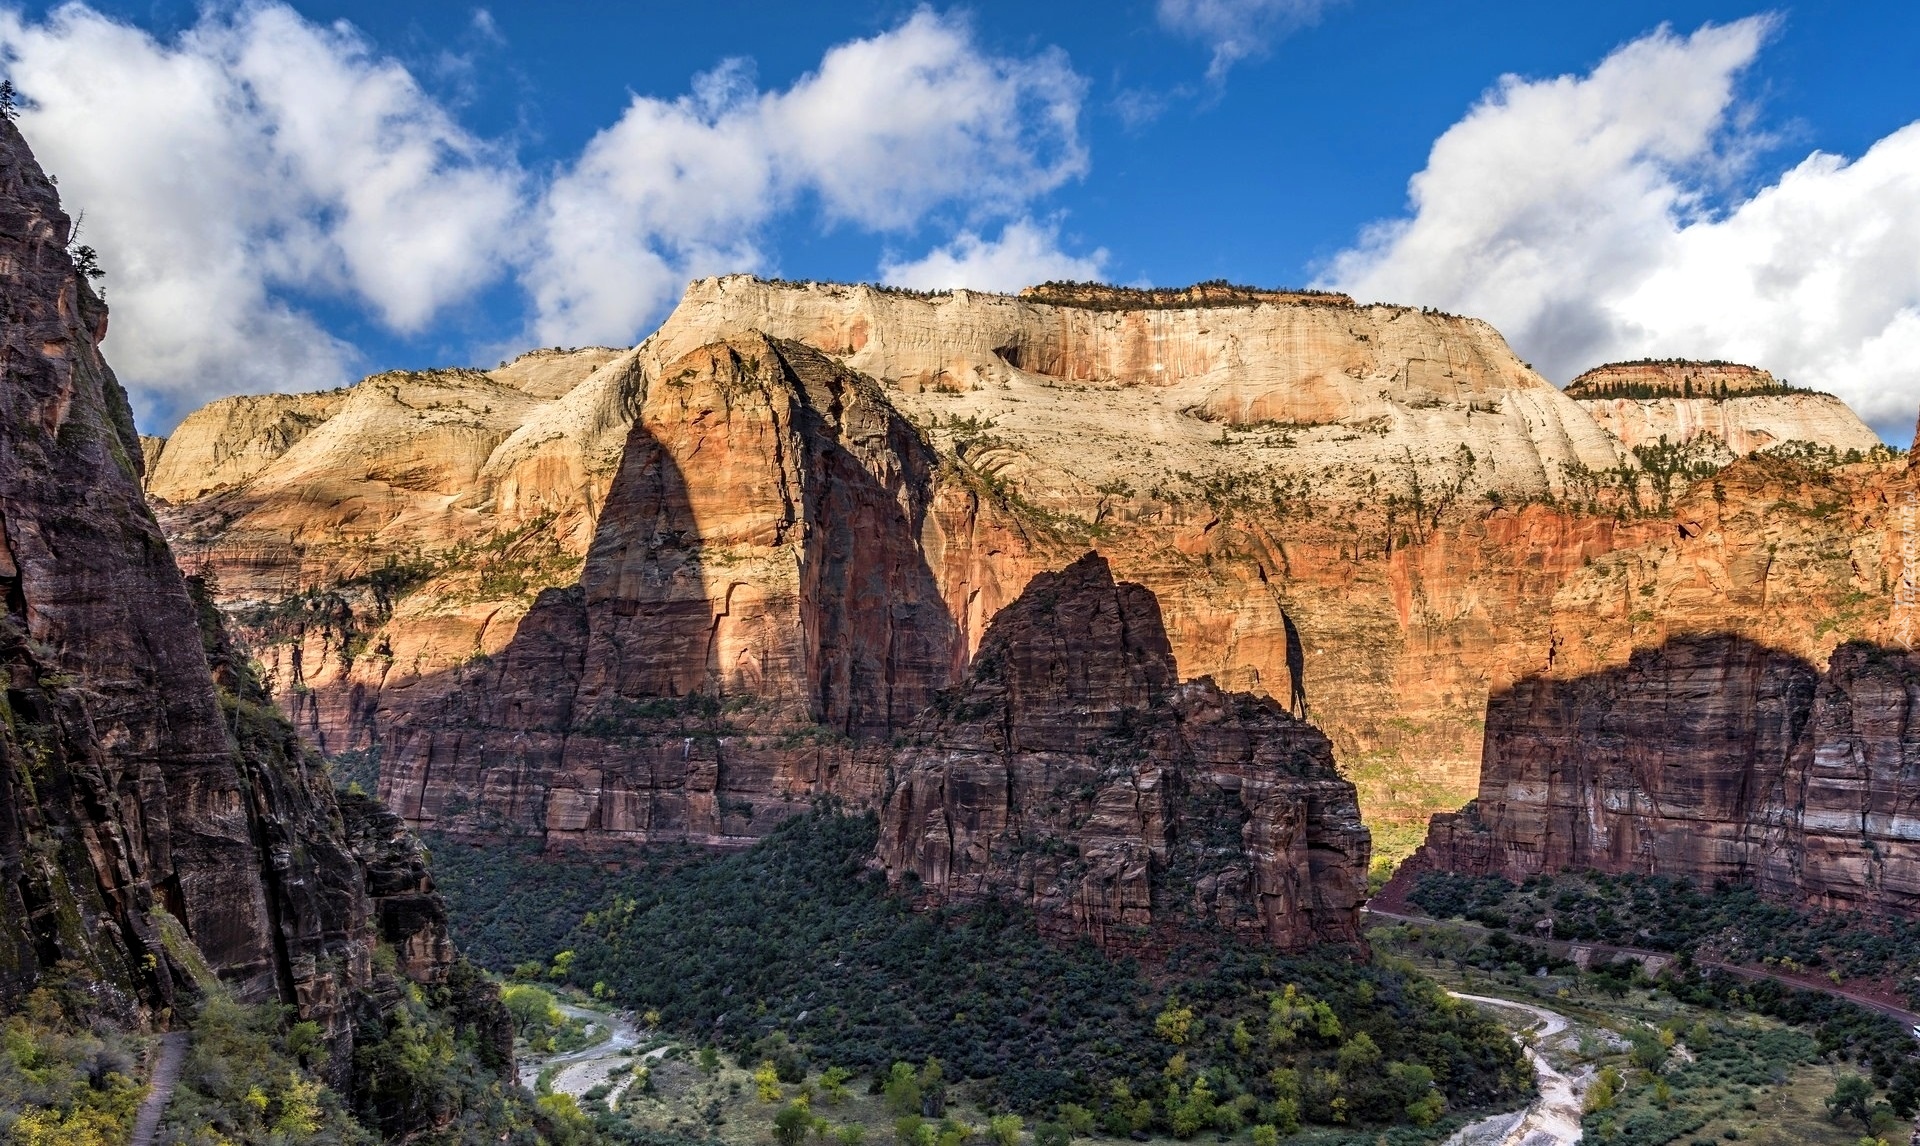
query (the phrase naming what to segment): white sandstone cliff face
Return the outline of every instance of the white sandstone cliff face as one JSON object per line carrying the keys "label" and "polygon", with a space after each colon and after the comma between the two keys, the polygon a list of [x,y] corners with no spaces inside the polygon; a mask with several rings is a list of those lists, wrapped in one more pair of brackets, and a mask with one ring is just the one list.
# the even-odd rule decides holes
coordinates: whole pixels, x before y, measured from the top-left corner
{"label": "white sandstone cliff face", "polygon": [[168,501],[188,501],[247,482],[271,466],[276,459],[340,410],[347,400],[348,390],[319,393],[246,395],[221,398],[189,414],[169,438],[162,440],[148,458],[146,486],[149,496]]}
{"label": "white sandstone cliff face", "polygon": [[1579,402],[1600,426],[1631,448],[1665,439],[1677,445],[1703,437],[1718,437],[1736,457],[1795,440],[1829,446],[1843,454],[1855,449],[1864,453],[1881,444],[1879,437],[1841,400],[1828,394],[1805,393],[1707,398],[1664,397],[1641,399],[1620,397],[1583,400]]}
{"label": "white sandstone cliff face", "polygon": [[1104,309],[966,292],[924,298],[862,286],[772,284],[743,275],[693,282],[678,309],[641,349],[660,362],[734,331],[751,328],[809,344],[899,388],[895,401],[918,423],[935,429],[956,419],[991,419],[1006,452],[999,467],[1022,482],[1027,496],[1087,500],[1097,486],[1152,479],[1156,471],[1197,473],[1252,468],[1314,482],[1318,497],[1371,499],[1418,476],[1427,491],[1459,482],[1465,447],[1476,458],[1466,489],[1532,496],[1563,490],[1563,472],[1578,465],[1600,470],[1620,463],[1623,451],[1579,407],[1519,360],[1493,328],[1478,320],[1333,300],[1159,309]]}

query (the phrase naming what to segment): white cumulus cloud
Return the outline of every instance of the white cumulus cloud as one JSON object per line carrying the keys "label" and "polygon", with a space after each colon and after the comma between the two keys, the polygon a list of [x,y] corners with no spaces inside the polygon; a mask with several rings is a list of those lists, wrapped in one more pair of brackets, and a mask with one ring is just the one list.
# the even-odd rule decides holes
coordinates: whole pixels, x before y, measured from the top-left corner
{"label": "white cumulus cloud", "polygon": [[1536,80],[1507,77],[1434,144],[1426,167],[1410,181],[1410,215],[1375,225],[1329,265],[1322,279],[1362,298],[1434,305],[1487,318],[1550,377],[1562,382],[1601,361],[1648,356],[1724,358],[1761,365],[1792,381],[1838,394],[1885,434],[1903,439],[1920,398],[1920,123],[1899,129],[1853,160],[1815,152],[1770,185],[1715,210],[1712,204],[1763,140],[1754,136],[1736,85],[1758,57],[1774,24],[1765,17],[1678,34],[1664,28],[1617,49],[1588,75]]}
{"label": "white cumulus cloud", "polygon": [[[541,343],[630,342],[658,320],[692,276],[768,267],[767,235],[776,219],[806,211],[824,226],[906,234],[930,223],[969,239],[984,223],[1027,218],[1034,201],[1088,169],[1079,120],[1086,84],[1057,48],[1014,57],[983,48],[965,19],[921,9],[890,30],[829,48],[813,71],[781,90],[758,91],[748,60],[724,60],[677,100],[635,96],[619,118],[553,172],[529,174],[508,142],[475,136],[407,70],[345,23],[319,24],[272,0],[206,7],[190,29],[165,39],[76,3],[35,18],[0,4],[0,66],[26,98],[21,124],[101,255],[114,314],[108,348],[145,425],[159,427],[218,394],[335,386],[369,363],[333,332],[346,314],[402,336],[428,334],[447,313],[507,278],[526,289],[526,312],[489,345],[536,336]],[[483,8],[473,15],[472,35],[497,41],[498,31]]]}
{"label": "white cumulus cloud", "polygon": [[417,331],[440,311],[500,276],[512,219],[522,210],[520,173],[510,156],[465,132],[396,63],[379,58],[348,26],[316,26],[282,5],[207,10],[193,27],[169,43],[79,5],[63,6],[39,23],[0,9],[0,56],[29,103],[20,120],[44,165],[59,177],[68,208],[85,212],[84,239],[102,252],[114,314],[109,346],[144,415],[176,413],[218,393],[331,386],[347,378],[357,356],[296,301],[329,296],[359,305],[396,332]]}
{"label": "white cumulus cloud", "polygon": [[1208,77],[1219,82],[1236,62],[1265,53],[1273,40],[1317,20],[1324,9],[1339,0],[1158,0],[1156,14],[1163,29],[1204,43],[1213,50]]}
{"label": "white cumulus cloud", "polygon": [[556,179],[545,202],[540,249],[525,277],[536,304],[536,333],[543,342],[626,341],[660,313],[691,276],[761,267],[760,230],[779,212],[813,201],[828,221],[883,231],[911,227],[937,209],[952,208],[971,216],[1008,215],[1087,170],[1087,153],[1077,128],[1085,84],[1057,49],[1022,59],[983,52],[964,21],[922,9],[896,29],[829,49],[818,68],[783,91],[759,92],[744,61],[731,61],[699,79],[692,94],[670,101],[636,95],[619,121],[592,139],[579,160]]}
{"label": "white cumulus cloud", "polygon": [[1023,287],[1049,281],[1083,281],[1100,279],[1109,254],[1102,248],[1086,256],[1072,256],[1059,248],[1057,225],[1042,225],[1028,218],[1006,223],[998,239],[985,239],[972,231],[962,231],[953,241],[916,260],[884,263],[881,276],[885,284],[923,290],[965,288],[1004,293],[1014,293]]}

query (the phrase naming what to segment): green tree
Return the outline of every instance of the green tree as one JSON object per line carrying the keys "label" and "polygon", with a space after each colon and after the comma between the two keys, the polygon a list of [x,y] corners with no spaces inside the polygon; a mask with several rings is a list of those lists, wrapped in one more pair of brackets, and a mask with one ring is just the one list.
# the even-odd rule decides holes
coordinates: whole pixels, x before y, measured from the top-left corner
{"label": "green tree", "polygon": [[1289,982],[1283,990],[1272,995],[1269,1002],[1269,1043],[1276,1046],[1285,1045],[1301,1034],[1311,1034],[1323,1040],[1340,1038],[1341,1024],[1329,1005],[1310,996]]}
{"label": "green tree", "polygon": [[1068,1146],[1071,1142],[1071,1135],[1066,1128],[1058,1123],[1044,1122],[1036,1125],[1033,1136],[1033,1146]]}
{"label": "green tree", "polygon": [[698,1054],[698,1064],[701,1071],[711,1076],[717,1073],[720,1068],[720,1055],[718,1050],[710,1045],[701,1048]]}
{"label": "green tree", "polygon": [[930,1056],[919,1071],[918,1082],[921,1092],[921,1112],[927,1117],[939,1117],[944,1114],[946,1102],[946,1087],[943,1068],[937,1059]]}
{"label": "green tree", "polygon": [[1091,1136],[1095,1125],[1095,1118],[1091,1111],[1078,1103],[1064,1103],[1058,1109],[1058,1121],[1067,1128],[1070,1134],[1077,1137]]}
{"label": "green tree", "polygon": [[[773,1117],[772,1136],[779,1146],[801,1146],[813,1125],[814,1119],[809,1107],[804,1102],[794,1101],[785,1106]],[[775,1086],[777,1092],[778,1084],[776,1079]]]}
{"label": "green tree", "polygon": [[274,1131],[279,1134],[292,1135],[312,1134],[320,1128],[322,1117],[319,1096],[323,1088],[318,1081],[304,1081],[296,1074],[289,1074],[287,1088],[278,1096],[279,1111],[274,1123]]}
{"label": "green tree", "polygon": [[1277,1146],[1279,1139],[1279,1133],[1275,1126],[1268,1124],[1260,1124],[1253,1127],[1251,1133],[1252,1146]]}
{"label": "green tree", "polygon": [[565,1024],[565,1016],[559,1009],[552,994],[539,987],[523,984],[510,984],[501,990],[501,999],[513,1021],[517,1033],[531,1043],[550,1042],[552,1034]]}
{"label": "green tree", "polygon": [[1377,1045],[1365,1031],[1355,1033],[1340,1049],[1337,1056],[1340,1073],[1348,1076],[1363,1075],[1381,1061],[1382,1053]]}
{"label": "green tree", "polygon": [[823,1099],[830,1105],[836,1105],[847,1097],[848,1091],[847,1083],[853,1075],[844,1067],[832,1066],[823,1072],[820,1078],[820,1088]]}
{"label": "green tree", "polygon": [[1191,1008],[1180,1005],[1177,1000],[1170,998],[1155,1019],[1155,1030],[1158,1035],[1176,1046],[1185,1046],[1189,1040],[1195,1016]]}
{"label": "green tree", "polygon": [[888,1110],[898,1116],[919,1115],[922,1103],[922,1093],[917,1073],[910,1063],[896,1061],[891,1068],[883,1090],[883,1097]]}
{"label": "green tree", "polygon": [[540,1096],[537,1100],[538,1109],[548,1120],[553,1129],[555,1146],[583,1146],[590,1141],[593,1133],[592,1123],[572,1096],[564,1093],[551,1093]]}
{"label": "green tree", "polygon": [[292,1024],[286,1036],[286,1049],[305,1066],[316,1068],[325,1063],[327,1054],[323,1033],[317,1021],[306,1020]]}
{"label": "green tree", "polygon": [[1612,1065],[1602,1069],[1599,1076],[1588,1090],[1585,1102],[1586,1113],[1595,1113],[1607,1110],[1613,1106],[1622,1080],[1618,1071]]}
{"label": "green tree", "polygon": [[1832,1119],[1836,1120],[1843,1115],[1851,1115],[1864,1124],[1869,1124],[1871,1120],[1874,1087],[1869,1080],[1858,1075],[1848,1074],[1840,1077],[1831,1095],[1824,1101]]}
{"label": "green tree", "polygon": [[991,1117],[989,1121],[989,1132],[996,1146],[1018,1146],[1024,1130],[1023,1121],[1017,1114],[1004,1114]]}
{"label": "green tree", "polygon": [[866,1134],[865,1126],[850,1123],[840,1127],[836,1133],[836,1137],[840,1146],[863,1146]]}

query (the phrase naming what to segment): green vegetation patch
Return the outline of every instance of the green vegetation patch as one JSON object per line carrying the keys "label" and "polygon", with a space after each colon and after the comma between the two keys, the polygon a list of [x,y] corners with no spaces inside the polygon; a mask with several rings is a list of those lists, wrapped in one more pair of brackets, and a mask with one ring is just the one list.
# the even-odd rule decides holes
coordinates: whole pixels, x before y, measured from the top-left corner
{"label": "green vegetation patch", "polygon": [[[1899,981],[1913,1000],[1920,992],[1920,923],[1836,913],[1803,912],[1764,900],[1751,888],[1721,885],[1705,893],[1682,879],[1582,872],[1531,879],[1520,885],[1498,878],[1429,873],[1420,876],[1408,900],[1438,918],[1464,917],[1484,926],[1531,935],[1550,917],[1554,938],[1677,953],[1676,969],[1663,986],[1674,997],[1695,1006],[1743,1009],[1807,1028],[1823,1054],[1858,1063],[1886,1093],[1894,1111],[1905,1118],[1920,1110],[1920,1057],[1911,1033],[1897,1020],[1840,998],[1769,981],[1750,981],[1697,965],[1704,956],[1720,957],[1798,975],[1823,968],[1836,985],[1855,977]],[[1488,939],[1490,947],[1526,948],[1525,957],[1501,959],[1502,963],[1528,965],[1554,962],[1531,945],[1497,932]]]}
{"label": "green vegetation patch", "polygon": [[[788,821],[747,852],[697,859],[672,851],[621,874],[556,864],[441,863],[440,873],[464,947],[503,966],[524,961],[545,937],[552,964],[519,967],[646,1011],[664,1028],[797,1079],[831,1066],[863,1074],[882,1088],[898,1069],[923,1070],[928,1062],[990,1110],[1075,1118],[1108,1134],[1233,1132],[1252,1126],[1428,1124],[1448,1111],[1517,1104],[1531,1086],[1530,1072],[1503,1028],[1415,973],[1354,960],[1343,950],[1288,957],[1222,942],[1177,953],[1152,972],[1083,944],[1064,947],[1043,940],[1028,913],[998,904],[916,914],[867,866],[879,832],[875,820],[822,808]],[[563,907],[591,901],[569,933],[555,927]],[[505,923],[523,912],[539,922]],[[485,886],[455,886],[473,876]]]}

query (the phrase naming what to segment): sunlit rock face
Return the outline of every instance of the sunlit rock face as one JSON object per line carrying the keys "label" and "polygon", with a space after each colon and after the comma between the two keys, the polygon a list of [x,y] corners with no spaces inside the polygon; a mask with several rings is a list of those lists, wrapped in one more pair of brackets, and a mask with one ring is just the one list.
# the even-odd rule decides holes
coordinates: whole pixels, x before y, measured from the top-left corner
{"label": "sunlit rock face", "polygon": [[920,711],[955,673],[959,635],[928,559],[948,525],[933,484],[937,458],[871,382],[807,347],[749,335],[695,349],[675,362],[647,392],[576,588],[545,593],[508,646],[487,664],[465,671],[451,695],[395,721],[383,754],[382,792],[416,821],[473,832],[512,824],[587,843],[683,839],[719,844],[760,835],[813,795],[835,793],[863,800],[875,792],[871,750]]}
{"label": "sunlit rock face", "polygon": [[1844,456],[1853,450],[1865,454],[1881,444],[1876,434],[1841,400],[1829,394],[1791,389],[1762,369],[1729,363],[1672,360],[1656,362],[1611,364],[1584,372],[1565,388],[1599,424],[1629,448],[1653,446],[1663,441],[1673,447],[1709,438],[1731,455],[1740,456],[1793,442],[1831,449]]}
{"label": "sunlit rock face", "polygon": [[[421,738],[474,676],[549,639],[557,616],[526,620],[543,590],[575,589],[598,612],[620,599],[677,651],[603,670],[591,687],[660,715],[658,700],[704,695],[752,707],[705,725],[806,738],[828,771],[909,725],[930,691],[960,681],[990,621],[1037,573],[1062,569],[1091,548],[1156,597],[1180,675],[1310,706],[1390,848],[1410,849],[1432,811],[1457,808],[1476,792],[1487,697],[1529,674],[1603,669],[1673,635],[1731,630],[1820,662],[1843,640],[1876,637],[1898,566],[1889,464],[1814,465],[1762,454],[1719,469],[1651,468],[1475,320],[1302,292],[1042,288],[1019,297],[783,283],[738,276],[696,282],[660,330],[632,350],[541,351],[494,370],[375,376],[346,393],[378,416],[334,415],[240,484],[165,507],[161,519],[188,570],[213,572],[229,616],[267,671],[277,702],[323,752],[408,770],[396,803],[415,823],[481,823],[593,839],[607,805],[583,782],[550,807],[545,784],[422,779]],[[905,522],[869,567],[931,580],[904,615],[880,620],[858,601],[842,617],[807,572],[835,568],[826,550],[742,541],[795,486],[776,407],[728,406],[699,355],[757,339],[801,347],[863,379],[855,413],[889,429],[832,431],[858,513],[891,499]],[[620,490],[634,451],[669,458],[700,510],[669,546],[625,518],[653,503]],[[752,779],[743,765],[715,772],[730,821],[699,832],[743,839],[813,788]],[[906,643],[828,672],[837,630]],[[690,767],[718,738],[667,734],[692,719],[676,710],[659,751]],[[221,457],[256,458],[292,435],[235,430]],[[623,794],[616,841],[649,819]],[[588,570],[588,551],[604,531],[609,562]],[[499,750],[535,753],[533,732]],[[471,723],[428,737],[479,736]]]}

